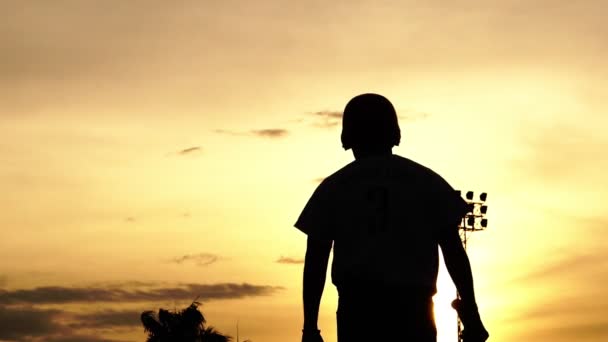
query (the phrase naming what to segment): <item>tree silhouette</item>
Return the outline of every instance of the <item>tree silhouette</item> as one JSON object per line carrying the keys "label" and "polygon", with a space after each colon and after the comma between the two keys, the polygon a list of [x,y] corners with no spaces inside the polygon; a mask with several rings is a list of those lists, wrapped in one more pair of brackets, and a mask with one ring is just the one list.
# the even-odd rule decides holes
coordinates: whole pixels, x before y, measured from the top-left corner
{"label": "tree silhouette", "polygon": [[194,301],[190,306],[183,310],[172,312],[160,308],[157,315],[152,311],[144,311],[141,315],[141,321],[144,327],[144,330],[148,335],[146,342],[228,342],[232,340],[230,336],[224,335],[220,333],[210,326],[205,326],[206,321],[203,315],[198,308],[200,302]]}

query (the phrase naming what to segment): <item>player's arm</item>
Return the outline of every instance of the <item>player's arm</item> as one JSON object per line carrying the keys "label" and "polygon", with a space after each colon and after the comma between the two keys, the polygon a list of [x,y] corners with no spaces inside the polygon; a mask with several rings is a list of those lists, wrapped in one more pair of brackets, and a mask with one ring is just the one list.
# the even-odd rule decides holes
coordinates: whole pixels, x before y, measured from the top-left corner
{"label": "player's arm", "polygon": [[332,240],[322,239],[308,236],[307,243],[304,267],[303,276],[303,297],[304,319],[304,332],[318,332],[318,328],[317,323],[320,303],[325,283],[329,257],[332,245]]}
{"label": "player's arm", "polygon": [[447,269],[460,295],[462,301],[472,306],[476,306],[474,291],[472,272],[469,259],[463,246],[459,235],[457,229],[445,229],[440,238],[439,242]]}
{"label": "player's arm", "polygon": [[478,310],[475,297],[472,272],[469,259],[463,246],[457,228],[444,229],[440,237],[439,242],[442,252],[447,270],[455,285],[460,296],[460,301],[458,310],[466,331],[468,328],[472,335],[474,331],[478,338],[472,338],[469,340],[480,341],[485,341],[489,335],[483,326]]}

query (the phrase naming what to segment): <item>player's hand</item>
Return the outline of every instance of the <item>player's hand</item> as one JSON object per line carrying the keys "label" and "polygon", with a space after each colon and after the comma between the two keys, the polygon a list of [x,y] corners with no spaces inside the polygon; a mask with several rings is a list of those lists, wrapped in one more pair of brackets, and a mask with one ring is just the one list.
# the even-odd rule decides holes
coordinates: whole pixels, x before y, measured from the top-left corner
{"label": "player's hand", "polygon": [[452,306],[457,312],[463,324],[464,328],[462,336],[464,342],[485,342],[489,338],[489,334],[483,325],[481,319],[477,310],[476,305],[468,306],[459,299],[457,299],[452,302]]}
{"label": "player's hand", "polygon": [[324,342],[319,330],[303,330],[302,333],[302,342]]}
{"label": "player's hand", "polygon": [[462,337],[464,342],[485,342],[489,338],[489,334],[481,322],[477,325],[471,326],[465,326],[462,333]]}

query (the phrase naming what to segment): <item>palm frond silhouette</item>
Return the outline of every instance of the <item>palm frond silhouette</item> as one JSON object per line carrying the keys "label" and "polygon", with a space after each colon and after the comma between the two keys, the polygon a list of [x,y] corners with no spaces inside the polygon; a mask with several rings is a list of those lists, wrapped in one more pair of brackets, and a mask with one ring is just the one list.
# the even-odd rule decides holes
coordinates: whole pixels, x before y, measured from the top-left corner
{"label": "palm frond silhouette", "polygon": [[172,312],[164,309],[159,309],[158,314],[153,311],[144,311],[141,315],[141,321],[148,336],[145,342],[231,342],[231,337],[220,333],[211,326],[206,326],[206,322],[205,318],[198,308],[201,304],[195,300],[190,306],[182,310]]}

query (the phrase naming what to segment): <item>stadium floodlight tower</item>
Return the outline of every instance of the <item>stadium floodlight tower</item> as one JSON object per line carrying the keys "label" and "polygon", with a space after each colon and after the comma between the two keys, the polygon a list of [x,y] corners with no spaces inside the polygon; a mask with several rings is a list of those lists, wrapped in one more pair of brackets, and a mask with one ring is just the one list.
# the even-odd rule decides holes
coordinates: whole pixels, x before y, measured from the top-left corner
{"label": "stadium floodlight tower", "polygon": [[459,226],[459,231],[464,248],[466,249],[468,240],[470,233],[485,230],[488,222],[486,217],[487,211],[487,207],[486,203],[487,197],[487,193],[481,193],[479,196],[479,200],[474,200],[474,191],[468,191],[465,196],[465,199],[469,207],[469,210],[462,220]]}
{"label": "stadium floodlight tower", "polygon": [[[488,221],[486,217],[487,211],[487,207],[486,203],[487,197],[487,193],[484,192],[480,194],[478,200],[474,200],[474,191],[468,191],[465,196],[465,200],[469,206],[469,210],[465,216],[463,217],[459,226],[459,232],[465,251],[467,247],[467,242],[471,233],[487,229]],[[463,342],[463,325],[459,315],[457,319],[458,337],[458,342]],[[461,299],[458,293],[457,294],[457,299]],[[460,194],[462,192],[456,191]]]}

